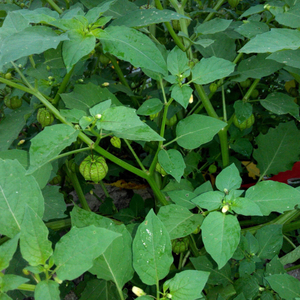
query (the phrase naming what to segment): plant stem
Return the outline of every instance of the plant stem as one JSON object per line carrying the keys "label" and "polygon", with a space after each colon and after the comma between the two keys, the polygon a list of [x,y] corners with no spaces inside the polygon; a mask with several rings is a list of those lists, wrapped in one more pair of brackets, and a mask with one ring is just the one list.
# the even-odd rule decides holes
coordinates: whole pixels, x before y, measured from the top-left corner
{"label": "plant stem", "polygon": [[226,103],[225,94],[224,90],[223,79],[221,79],[222,85],[222,98],[223,114],[223,118],[226,123],[227,121],[227,116]]}
{"label": "plant stem", "polygon": [[135,158],[137,162],[141,168],[144,172],[148,172],[147,171],[142,163],[134,150],[131,146],[127,139],[124,139],[125,142],[132,154]]}
{"label": "plant stem", "polygon": [[[213,9],[217,11],[218,9],[219,11],[219,9],[226,0],[219,0],[216,5],[215,5]],[[203,23],[208,21],[212,19],[214,16],[216,12],[212,12],[208,14],[208,15],[203,22]]]}
{"label": "plant stem", "polygon": [[295,250],[297,248],[293,242],[285,235],[283,235],[283,237]]}
{"label": "plant stem", "polygon": [[78,153],[83,152],[91,149],[89,148],[91,147],[86,147],[84,148],[83,148],[67,152],[59,155],[49,161],[50,162],[61,158],[67,156]]}
{"label": "plant stem", "polygon": [[251,94],[256,87],[260,80],[261,79],[255,79],[250,87],[246,93],[242,100],[244,101],[242,102],[247,102],[249,98],[251,95]]}
{"label": "plant stem", "polygon": [[183,253],[180,253],[180,256],[178,265],[178,269],[179,271],[182,267],[183,255]]}
{"label": "plant stem", "polygon": [[15,63],[11,61],[10,63],[11,63],[17,72],[20,76],[24,83],[31,89],[33,89],[33,88],[29,82],[28,82],[26,78]]}
{"label": "plant stem", "polygon": [[199,256],[199,251],[197,247],[194,239],[192,235],[190,235],[188,236],[189,240],[189,246],[194,256],[197,257]]}
{"label": "plant stem", "polygon": [[25,291],[29,291],[33,292],[35,289],[36,285],[28,284],[22,284],[16,289]]}
{"label": "plant stem", "polygon": [[36,66],[35,62],[33,58],[33,55],[29,55],[29,60],[31,64],[34,69],[36,68]]}
{"label": "plant stem", "polygon": [[300,269],[300,264],[298,265],[296,265],[285,269],[286,272],[292,271],[293,270]]}
{"label": "plant stem", "polygon": [[69,218],[67,219],[59,220],[45,223],[47,227],[53,229],[51,230],[57,231],[62,229],[69,228],[71,225],[71,219]]}
{"label": "plant stem", "polygon": [[161,203],[162,205],[166,205],[170,204],[166,199],[164,195],[159,188],[156,183],[154,177],[150,175],[148,178],[146,178],[155,195],[156,195],[158,199]]}
{"label": "plant stem", "polygon": [[64,92],[71,77],[72,76],[75,65],[74,65],[70,71],[66,74],[53,100],[52,101],[53,105],[57,105],[58,102],[60,98],[60,94],[62,94]]}
{"label": "plant stem", "polygon": [[229,149],[228,145],[227,130],[228,130],[226,126],[225,128],[221,129],[218,133],[219,138],[220,142],[222,158],[223,169],[224,168],[229,165]]}
{"label": "plant stem", "polygon": [[161,299],[160,298],[159,282],[159,281],[157,278],[156,287],[156,291],[157,289],[156,293],[157,291],[156,296],[157,300]]}
{"label": "plant stem", "polygon": [[62,14],[63,11],[62,10],[56,3],[55,4],[53,0],[46,0],[53,9],[55,10],[60,14]]}
{"label": "plant stem", "polygon": [[106,197],[110,197],[109,193],[108,193],[107,189],[104,184],[102,180],[99,182],[99,183]]}

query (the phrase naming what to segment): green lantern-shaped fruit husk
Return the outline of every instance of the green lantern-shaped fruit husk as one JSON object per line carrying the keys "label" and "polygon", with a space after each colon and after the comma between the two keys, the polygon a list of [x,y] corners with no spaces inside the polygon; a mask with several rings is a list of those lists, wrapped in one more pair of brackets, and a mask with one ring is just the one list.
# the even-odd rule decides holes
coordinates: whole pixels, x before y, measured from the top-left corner
{"label": "green lantern-shaped fruit husk", "polygon": [[159,163],[157,163],[155,169],[155,170],[163,176],[166,176],[167,174],[165,170],[163,169]]}
{"label": "green lantern-shaped fruit husk", "polygon": [[172,251],[176,254],[182,253],[188,250],[189,246],[189,241],[188,237],[184,237],[182,240],[182,238],[173,240],[172,243]]}
{"label": "green lantern-shaped fruit husk", "polygon": [[37,116],[37,118],[38,122],[42,125],[43,129],[44,127],[52,124],[54,120],[54,116],[48,109],[44,108],[40,108],[38,111]]}
{"label": "green lantern-shaped fruit husk", "polygon": [[234,116],[233,121],[234,125],[242,131],[243,130],[249,128],[254,124],[255,120],[255,118],[253,114],[248,118],[248,119],[241,123],[240,124],[236,116]]}
{"label": "green lantern-shaped fruit husk", "polygon": [[84,159],[80,165],[79,170],[82,175],[85,179],[85,180],[90,181],[97,183],[99,183],[106,175],[108,171],[108,167],[104,158],[104,157],[100,156],[90,155]]}
{"label": "green lantern-shaped fruit husk", "polygon": [[120,138],[119,138],[115,136],[111,138],[110,141],[113,146],[119,149],[121,148],[121,142]]}
{"label": "green lantern-shaped fruit husk", "polygon": [[5,97],[4,102],[7,107],[11,109],[16,109],[22,106],[22,98],[17,97],[19,96],[10,97],[6,96],[8,97]]}
{"label": "green lantern-shaped fruit husk", "polygon": [[169,119],[166,119],[166,123],[165,124],[170,127],[174,126],[177,122],[177,118],[176,114],[174,115]]}

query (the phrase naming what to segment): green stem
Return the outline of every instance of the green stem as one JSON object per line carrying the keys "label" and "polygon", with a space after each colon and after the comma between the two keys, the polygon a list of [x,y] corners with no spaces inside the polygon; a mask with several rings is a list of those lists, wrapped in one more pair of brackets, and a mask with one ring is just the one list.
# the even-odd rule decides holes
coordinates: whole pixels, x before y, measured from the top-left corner
{"label": "green stem", "polygon": [[285,235],[283,235],[283,237],[295,250],[297,248],[293,242]]}
{"label": "green stem", "polygon": [[156,195],[158,200],[160,201],[162,205],[166,205],[170,204],[166,199],[164,195],[158,187],[153,176],[148,176],[148,178],[146,178],[155,195]]}
{"label": "green stem", "polygon": [[29,55],[29,60],[31,64],[34,69],[36,68],[36,65],[32,55]]}
{"label": "green stem", "polygon": [[183,257],[183,253],[180,253],[180,256],[178,265],[178,269],[179,271],[182,267]]}
{"label": "green stem", "polygon": [[84,148],[83,148],[67,152],[59,155],[49,161],[50,162],[61,158],[67,156],[78,153],[83,152],[91,149],[89,148],[91,147],[86,147]]}
{"label": "green stem", "polygon": [[57,105],[58,102],[60,98],[60,94],[62,94],[65,90],[70,79],[73,73],[75,65],[74,65],[70,71],[66,74],[53,100],[52,101],[53,105]]}
{"label": "green stem", "polygon": [[28,82],[26,78],[15,63],[11,61],[11,63],[17,72],[20,76],[24,83],[31,89],[33,89],[33,88],[29,82]]}
{"label": "green stem", "polygon": [[77,176],[76,173],[71,172],[68,168],[65,168],[66,172],[68,176],[71,180],[77,194],[80,202],[83,209],[87,211],[91,211],[91,209],[89,207],[82,189]]}
{"label": "green stem", "polygon": [[134,150],[131,146],[127,139],[124,139],[124,140],[132,154],[135,158],[137,162],[141,168],[144,172],[148,172],[147,171],[142,163]]}
{"label": "green stem", "polygon": [[[213,8],[215,11],[219,10],[219,9],[226,0],[219,0],[215,6]],[[212,12],[208,14],[208,15],[203,22],[203,23],[208,21],[212,19],[216,13],[217,12]]]}
{"label": "green stem", "polygon": [[196,243],[192,235],[190,235],[188,236],[189,240],[189,246],[194,256],[197,257],[199,256],[199,251],[196,245]]}
{"label": "green stem", "polygon": [[227,116],[226,103],[225,94],[224,90],[223,79],[221,79],[222,85],[222,98],[223,114],[223,118],[226,123],[227,121]]}
{"label": "green stem", "polygon": [[18,290],[29,291],[34,292],[36,285],[28,284],[22,284],[17,288]]}
{"label": "green stem", "polygon": [[253,91],[256,87],[260,80],[261,79],[255,79],[245,95],[242,100],[244,101],[242,102],[247,102]]}
{"label": "green stem", "polygon": [[110,197],[110,196],[107,189],[102,180],[99,182],[99,183],[106,197]]}
{"label": "green stem", "polygon": [[300,229],[300,220],[298,221],[287,224],[286,223],[283,227],[283,231],[284,233],[292,231],[299,229]]}
{"label": "green stem", "polygon": [[53,9],[55,10],[60,14],[62,14],[63,11],[62,10],[56,3],[55,4],[53,0],[46,0]]}
{"label": "green stem", "polygon": [[53,229],[51,230],[57,231],[62,229],[69,228],[71,225],[71,219],[69,218],[67,219],[59,220],[45,223],[47,227]]}
{"label": "green stem", "polygon": [[227,129],[226,127],[224,128],[218,132],[218,134],[220,142],[222,158],[223,169],[224,168],[229,165],[229,153],[228,140],[227,133]]}
{"label": "green stem", "polygon": [[298,265],[296,265],[285,269],[286,272],[289,272],[293,270],[300,269],[300,264]]}
{"label": "green stem", "polygon": [[159,281],[157,278],[156,287],[156,296],[157,300],[161,299],[160,298],[159,282]]}

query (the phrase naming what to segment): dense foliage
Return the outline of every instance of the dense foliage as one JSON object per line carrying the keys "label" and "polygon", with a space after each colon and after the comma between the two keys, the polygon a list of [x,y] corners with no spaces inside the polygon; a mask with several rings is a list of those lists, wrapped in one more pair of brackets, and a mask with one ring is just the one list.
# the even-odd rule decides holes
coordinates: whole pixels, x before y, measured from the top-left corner
{"label": "dense foliage", "polygon": [[[296,0],[273,1],[205,0],[84,0],[6,1],[0,3],[0,238],[0,300],[19,299],[32,296],[36,300],[59,300],[71,293],[79,299],[158,299],[187,300],[300,299],[300,282],[286,271],[299,268],[300,188],[267,179],[281,172],[290,170],[300,155],[299,108],[300,58],[300,2]],[[106,183],[120,182],[123,189],[141,186],[152,190],[153,197],[148,200],[134,193],[128,207],[117,209],[107,190]],[[106,196],[98,211],[91,211],[85,195],[93,192],[96,185],[100,185]],[[75,190],[79,200],[75,201],[70,193]],[[252,181],[255,185],[245,188]]]}

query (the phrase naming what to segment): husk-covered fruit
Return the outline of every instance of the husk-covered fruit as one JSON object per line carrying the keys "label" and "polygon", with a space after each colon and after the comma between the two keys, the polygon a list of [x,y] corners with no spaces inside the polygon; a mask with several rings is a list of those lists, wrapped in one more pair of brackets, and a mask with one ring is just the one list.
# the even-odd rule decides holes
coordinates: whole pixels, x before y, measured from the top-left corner
{"label": "husk-covered fruit", "polygon": [[22,98],[17,97],[19,96],[14,96],[12,97],[6,96],[4,100],[4,103],[8,108],[12,109],[16,109],[22,106]]}
{"label": "husk-covered fruit", "polygon": [[157,161],[157,163],[155,169],[155,170],[163,176],[167,175],[167,173],[165,171]]}
{"label": "husk-covered fruit", "polygon": [[97,183],[103,179],[106,175],[108,171],[108,167],[106,163],[105,158],[101,156],[91,155],[85,158],[80,165],[79,170],[83,177],[88,181],[92,181],[96,183]]}
{"label": "husk-covered fruit", "polygon": [[178,239],[172,240],[172,251],[176,254],[182,253],[188,250],[189,242],[189,241],[188,237],[184,237],[183,239]]}
{"label": "husk-covered fruit", "polygon": [[253,114],[248,118],[248,119],[241,123],[240,124],[235,114],[235,117],[234,115],[233,121],[234,125],[241,130],[243,130],[249,128],[254,124],[255,120],[255,118]]}
{"label": "husk-covered fruit", "polygon": [[166,123],[165,123],[166,125],[172,127],[170,126],[174,126],[177,122],[177,118],[176,114],[174,115],[169,119],[166,119]]}
{"label": "husk-covered fruit", "polygon": [[43,129],[44,127],[52,124],[54,120],[54,115],[46,108],[41,108],[38,110],[37,117],[37,121],[42,125]]}
{"label": "husk-covered fruit", "polygon": [[111,144],[115,147],[119,149],[121,148],[121,142],[120,138],[119,138],[115,136],[113,136],[110,140]]}

